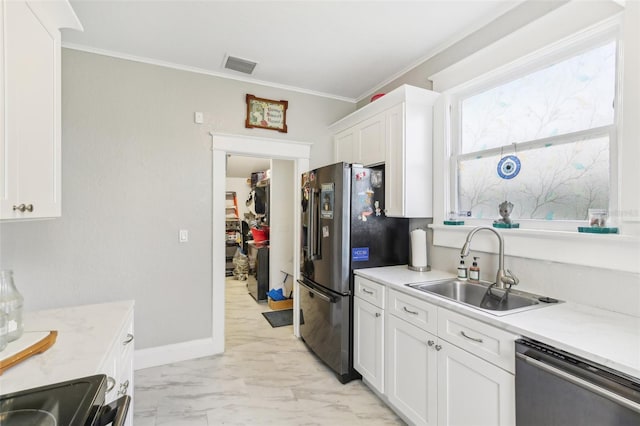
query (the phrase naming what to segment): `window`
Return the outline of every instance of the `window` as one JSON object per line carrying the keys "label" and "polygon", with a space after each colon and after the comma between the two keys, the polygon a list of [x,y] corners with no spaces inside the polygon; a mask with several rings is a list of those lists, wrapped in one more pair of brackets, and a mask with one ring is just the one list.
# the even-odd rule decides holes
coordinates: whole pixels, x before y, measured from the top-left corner
{"label": "window", "polygon": [[[452,211],[471,211],[471,217],[479,219],[498,219],[498,204],[507,200],[515,205],[511,217],[519,222],[523,220],[586,220],[589,208],[610,208],[613,183],[611,160],[615,151],[615,126],[617,41],[610,39],[605,42],[557,61],[544,67],[508,80],[504,77],[499,84],[460,94],[454,99],[452,121],[454,127],[451,168],[454,174],[452,189]],[[502,168],[502,178],[498,172],[498,163],[507,156],[516,156],[511,169]]]}

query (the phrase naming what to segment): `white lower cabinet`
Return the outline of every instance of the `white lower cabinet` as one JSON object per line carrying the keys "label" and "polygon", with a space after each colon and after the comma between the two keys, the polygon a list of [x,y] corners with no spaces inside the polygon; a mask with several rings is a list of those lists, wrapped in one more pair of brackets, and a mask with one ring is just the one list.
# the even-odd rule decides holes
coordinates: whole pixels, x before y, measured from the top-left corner
{"label": "white lower cabinet", "polygon": [[384,304],[385,286],[356,276],[355,281],[354,314],[354,368],[363,376],[363,380],[380,394],[384,393],[385,386],[384,381],[384,331],[385,325]]}
{"label": "white lower cabinet", "polygon": [[368,302],[356,297],[354,300],[354,367],[372,387],[380,393],[384,393],[383,364],[384,359],[383,355],[384,315],[384,311]]}
{"label": "white lower cabinet", "polygon": [[[499,329],[447,310],[406,294],[389,289],[385,331],[385,389],[383,397],[409,423],[417,425],[438,425],[503,426],[515,424],[515,379],[511,365],[503,364],[497,357],[491,358],[494,349],[500,348],[501,357],[514,357],[513,348],[515,337]],[[450,337],[453,341],[458,334],[463,339],[458,347],[443,337]]]}
{"label": "white lower cabinet", "polygon": [[393,315],[389,315],[387,319],[386,336],[386,395],[389,403],[410,422],[417,425],[437,425],[437,354],[433,347],[437,338],[433,335]]}
{"label": "white lower cabinet", "polygon": [[438,365],[438,425],[465,425],[484,426],[511,425],[515,424],[515,376],[476,356],[445,341],[440,340],[441,349],[438,353],[437,361]]}
{"label": "white lower cabinet", "polygon": [[133,393],[134,389],[133,376],[134,335],[133,334],[133,312],[131,312],[124,325],[119,332],[115,341],[113,341],[107,357],[99,370],[101,374],[107,375],[107,393],[105,399],[108,403],[114,401],[122,396],[127,395],[132,397],[125,423],[125,426],[131,426],[133,423]]}

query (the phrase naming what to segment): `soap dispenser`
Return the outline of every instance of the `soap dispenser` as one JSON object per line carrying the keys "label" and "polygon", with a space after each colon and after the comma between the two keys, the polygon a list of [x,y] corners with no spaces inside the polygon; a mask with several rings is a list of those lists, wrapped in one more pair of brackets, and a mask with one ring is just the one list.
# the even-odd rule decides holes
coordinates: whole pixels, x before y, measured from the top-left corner
{"label": "soap dispenser", "polygon": [[457,270],[457,276],[459,280],[466,281],[468,277],[468,272],[464,262],[464,256],[461,256],[460,262],[458,267]]}
{"label": "soap dispenser", "polygon": [[477,261],[479,257],[473,257],[473,261],[472,265],[469,269],[469,281],[472,282],[476,282],[476,283],[480,281],[480,269],[478,265]]}

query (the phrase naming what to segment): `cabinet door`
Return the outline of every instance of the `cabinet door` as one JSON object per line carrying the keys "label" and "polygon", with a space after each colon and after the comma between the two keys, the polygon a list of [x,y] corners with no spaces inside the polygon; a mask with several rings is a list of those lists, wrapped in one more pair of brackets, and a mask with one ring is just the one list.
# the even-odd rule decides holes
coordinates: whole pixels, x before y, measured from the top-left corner
{"label": "cabinet door", "polygon": [[385,149],[385,113],[381,113],[365,121],[357,126],[357,131],[360,157],[357,161],[366,166],[376,165],[384,163],[386,154]]}
{"label": "cabinet door", "polygon": [[441,348],[438,352],[438,425],[503,426],[515,424],[515,376],[443,340],[440,340]]}
{"label": "cabinet door", "polygon": [[[3,2],[5,31],[4,38],[5,125],[3,155],[2,162],[5,168],[2,174],[0,218],[31,218],[60,216],[60,43],[59,31],[50,32],[24,1]],[[19,204],[32,205],[33,212],[13,210]]]}
{"label": "cabinet door", "polygon": [[386,394],[389,402],[414,425],[435,425],[437,421],[437,352],[434,348],[437,340],[435,336],[420,329],[392,315],[387,315],[387,321],[385,339],[386,346],[385,381]]}
{"label": "cabinet door", "polygon": [[335,161],[349,163],[358,162],[359,152],[359,146],[357,143],[355,126],[336,134],[334,137]]}
{"label": "cabinet door", "polygon": [[354,367],[363,377],[373,387],[380,393],[384,393],[383,367],[384,357],[384,341],[383,337],[384,331],[384,319],[383,310],[355,296],[354,301]]}
{"label": "cabinet door", "polygon": [[[385,212],[386,216],[401,217],[405,215],[405,150],[404,125],[404,104],[399,104],[386,112],[386,150],[385,173]],[[420,196],[420,194],[413,194],[413,196]]]}

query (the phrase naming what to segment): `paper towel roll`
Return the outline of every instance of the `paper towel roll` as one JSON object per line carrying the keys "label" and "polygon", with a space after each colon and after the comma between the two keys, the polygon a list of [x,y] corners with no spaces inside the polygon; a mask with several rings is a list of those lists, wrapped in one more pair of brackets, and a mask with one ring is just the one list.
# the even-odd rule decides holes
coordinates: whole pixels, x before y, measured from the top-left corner
{"label": "paper towel roll", "polygon": [[427,267],[427,250],[426,235],[426,231],[421,229],[416,229],[410,232],[411,246],[411,266],[416,267]]}

